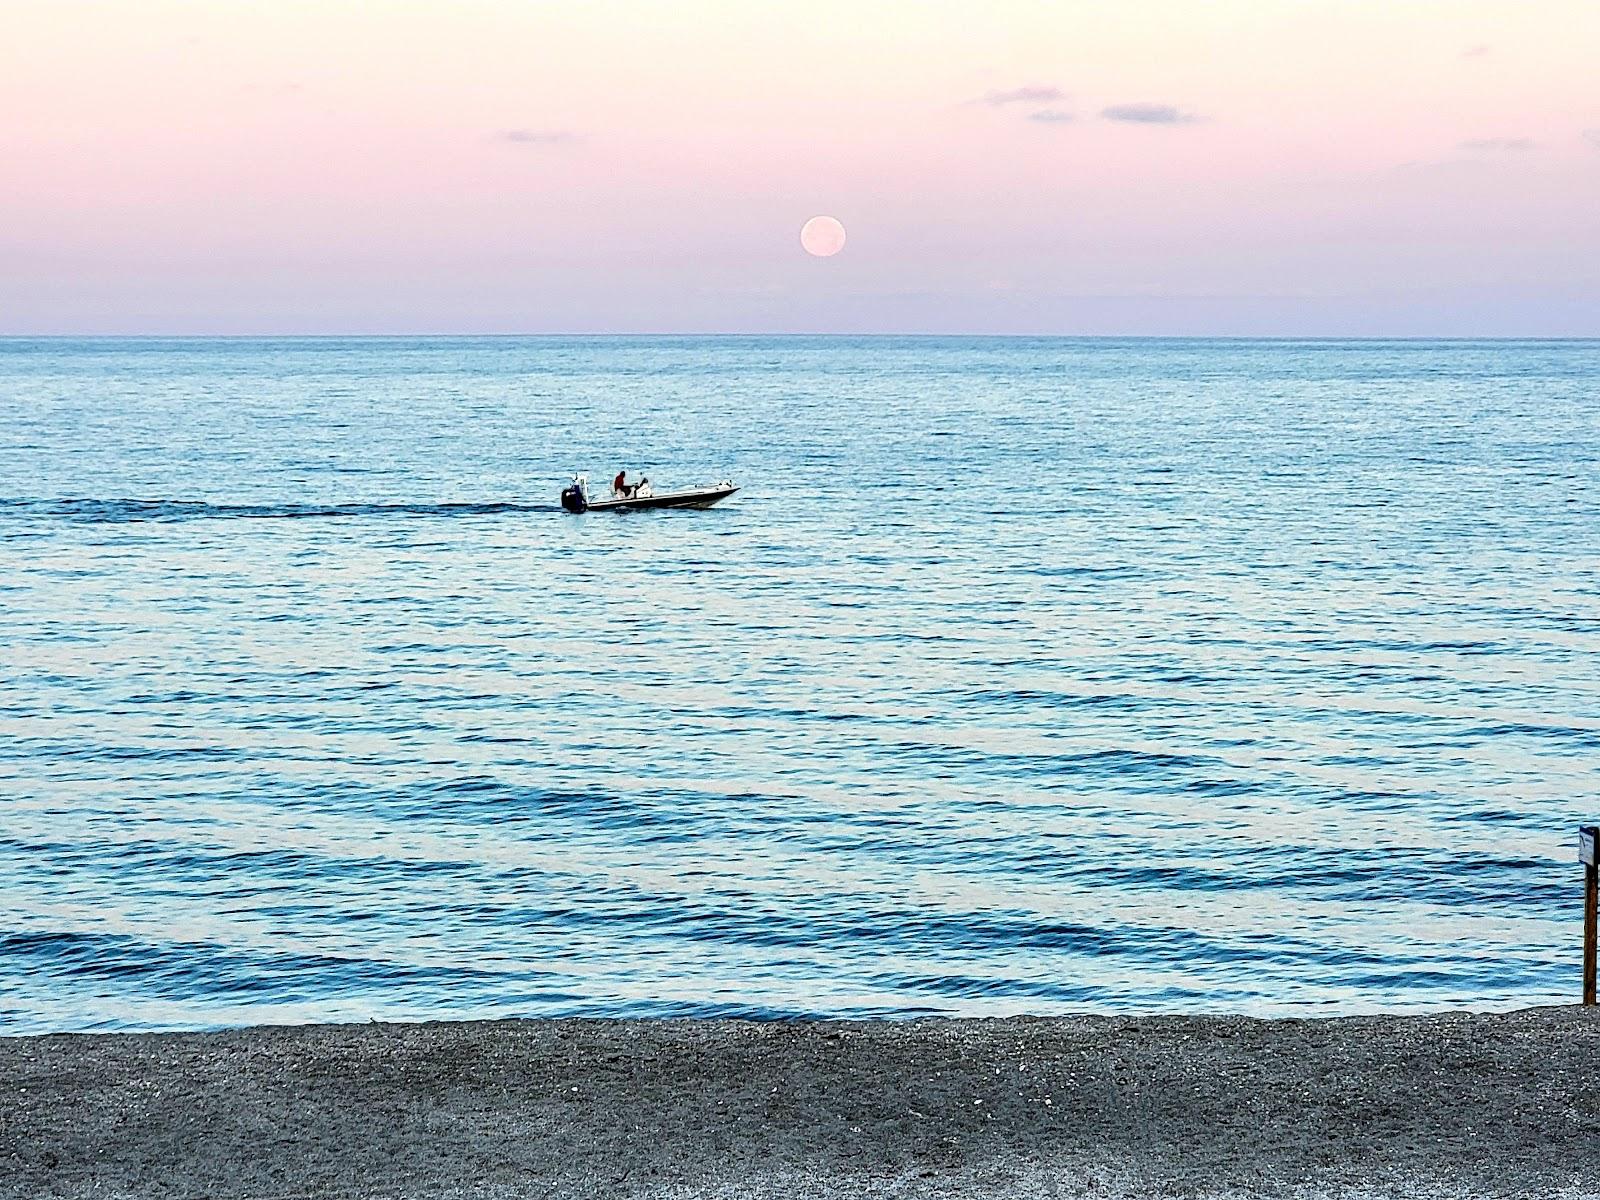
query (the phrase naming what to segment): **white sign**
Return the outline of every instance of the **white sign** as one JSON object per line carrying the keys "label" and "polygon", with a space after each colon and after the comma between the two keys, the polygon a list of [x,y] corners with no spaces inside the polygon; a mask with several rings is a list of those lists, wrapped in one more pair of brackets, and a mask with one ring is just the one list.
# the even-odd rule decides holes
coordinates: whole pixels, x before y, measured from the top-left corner
{"label": "white sign", "polygon": [[1578,839],[1579,861],[1586,865],[1596,865],[1596,839],[1594,831],[1586,828],[1579,831]]}

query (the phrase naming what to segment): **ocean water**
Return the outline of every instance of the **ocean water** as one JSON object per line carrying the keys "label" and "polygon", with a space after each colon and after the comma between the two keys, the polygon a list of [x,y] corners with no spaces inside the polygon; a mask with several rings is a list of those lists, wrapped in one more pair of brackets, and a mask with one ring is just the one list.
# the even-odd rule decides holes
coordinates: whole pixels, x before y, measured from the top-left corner
{"label": "ocean water", "polygon": [[[510,1015],[911,1015],[1193,1010],[1270,1014],[1515,1006],[1573,999],[1578,981],[1581,887],[1574,826],[1600,816],[1600,343],[1133,341],[1018,339],[0,340],[0,1033]],[[744,490],[712,511],[569,517],[555,503],[571,471],[607,480],[622,465],[665,488],[733,478]]]}

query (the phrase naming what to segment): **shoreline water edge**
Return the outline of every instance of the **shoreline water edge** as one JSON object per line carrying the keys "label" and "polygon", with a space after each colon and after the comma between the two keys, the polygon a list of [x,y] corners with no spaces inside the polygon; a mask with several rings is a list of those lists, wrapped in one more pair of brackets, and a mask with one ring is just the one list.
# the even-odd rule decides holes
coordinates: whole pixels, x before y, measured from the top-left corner
{"label": "shoreline water edge", "polygon": [[890,1021],[556,1020],[262,1027],[187,1034],[69,1034],[0,1038],[0,1197],[220,1197],[953,1196],[1592,1196],[1600,1094],[1592,1083],[1600,1020],[1577,1006],[1508,1012],[1265,1020],[1230,1016],[1108,1016]]}

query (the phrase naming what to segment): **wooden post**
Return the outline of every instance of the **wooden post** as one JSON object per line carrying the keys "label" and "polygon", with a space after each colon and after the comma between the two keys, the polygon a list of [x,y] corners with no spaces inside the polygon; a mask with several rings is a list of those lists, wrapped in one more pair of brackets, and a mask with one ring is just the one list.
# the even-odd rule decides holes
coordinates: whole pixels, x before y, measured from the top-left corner
{"label": "wooden post", "polygon": [[1596,1006],[1597,903],[1600,899],[1600,856],[1597,852],[1597,844],[1600,840],[1600,826],[1584,826],[1579,829],[1579,858],[1585,868],[1583,991],[1583,1005]]}

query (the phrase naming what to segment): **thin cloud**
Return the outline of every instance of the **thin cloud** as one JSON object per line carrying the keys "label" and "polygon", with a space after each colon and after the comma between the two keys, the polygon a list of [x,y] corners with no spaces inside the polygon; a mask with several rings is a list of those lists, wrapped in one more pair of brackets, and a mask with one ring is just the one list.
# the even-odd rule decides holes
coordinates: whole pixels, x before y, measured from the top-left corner
{"label": "thin cloud", "polygon": [[1029,114],[1027,119],[1030,121],[1051,124],[1067,123],[1075,120],[1074,114],[1066,111],[1057,109],[1045,109]]}
{"label": "thin cloud", "polygon": [[1477,44],[1462,50],[1461,57],[1466,58],[1481,58],[1487,56],[1491,53],[1491,47],[1487,44]]}
{"label": "thin cloud", "polygon": [[1467,140],[1461,143],[1461,148],[1469,151],[1493,153],[1515,153],[1533,150],[1537,144],[1531,139],[1523,137],[1499,137]]}
{"label": "thin cloud", "polygon": [[1600,128],[1596,128],[1585,130],[1583,137],[1592,145],[1597,148],[1600,148]]}
{"label": "thin cloud", "polygon": [[565,130],[546,130],[511,129],[502,131],[496,135],[496,140],[517,145],[560,145],[574,143],[579,139],[573,132]]}
{"label": "thin cloud", "polygon": [[1013,104],[1046,104],[1066,99],[1065,93],[1053,86],[1029,85],[1010,90],[991,90],[981,98],[980,103],[995,107]]}
{"label": "thin cloud", "polygon": [[1197,120],[1194,115],[1183,111],[1172,105],[1158,103],[1137,102],[1113,105],[1102,109],[1100,114],[1104,119],[1128,123],[1169,125],[1189,123]]}

